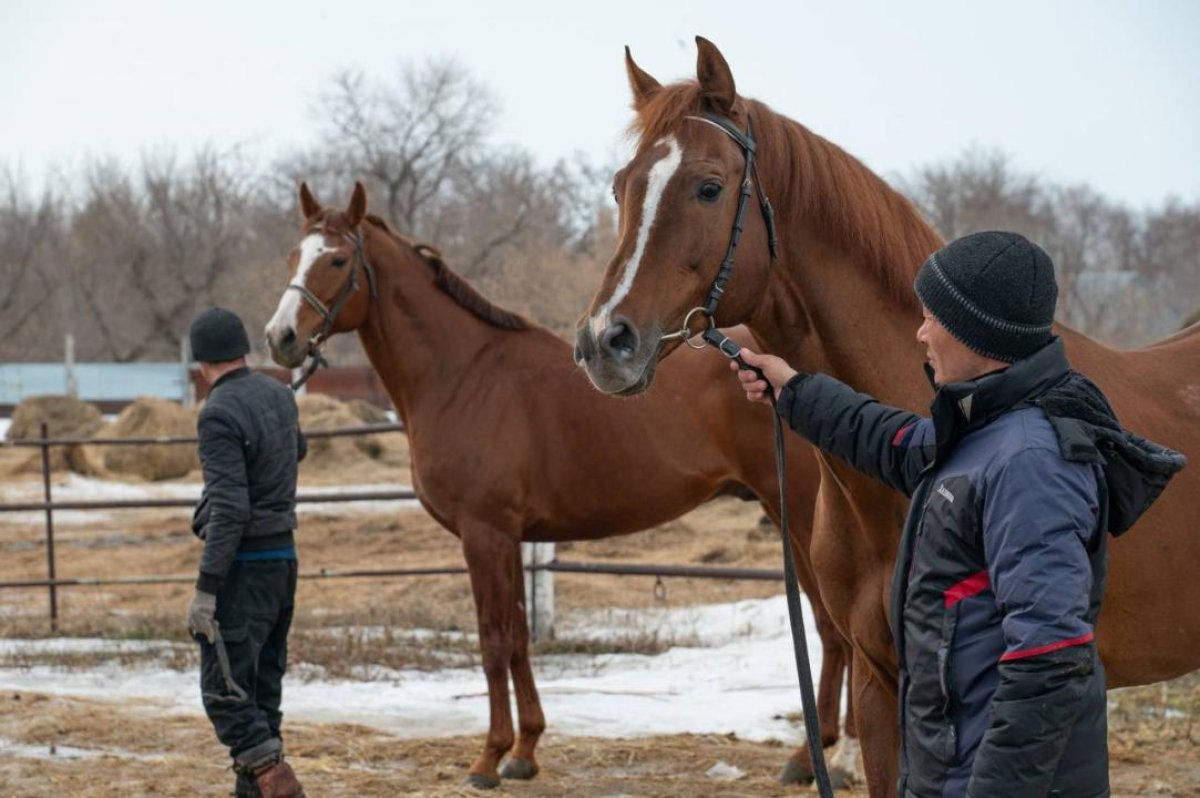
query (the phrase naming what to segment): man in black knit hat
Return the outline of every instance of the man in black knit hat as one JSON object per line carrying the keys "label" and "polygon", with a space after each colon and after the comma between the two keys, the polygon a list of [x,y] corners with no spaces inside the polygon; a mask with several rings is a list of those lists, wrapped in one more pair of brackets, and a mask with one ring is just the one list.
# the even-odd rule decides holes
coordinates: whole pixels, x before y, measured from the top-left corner
{"label": "man in black knit hat", "polygon": [[1105,683],[1093,633],[1104,591],[1107,535],[1126,531],[1185,463],[1182,456],[1121,429],[1100,389],[1068,366],[1061,340],[1052,334],[1057,291],[1051,259],[1042,249],[1018,234],[985,231],[961,238],[930,256],[914,281],[925,315],[916,337],[927,350],[927,373],[936,390],[929,418],[886,406],[825,375],[799,374],[779,358],[741,350],[744,361],[763,370],[765,381],[748,369],[738,373],[750,399],[767,402],[768,383],[778,397],[777,411],[793,429],[823,449],[912,497],[892,580],[891,621],[899,658],[899,698],[902,730],[899,791],[902,798],[1068,796],[1090,798],[1108,795]]}
{"label": "man in black knit hat", "polygon": [[190,328],[191,351],[211,389],[197,423],[205,487],[193,520],[193,531],[205,542],[195,592],[188,614],[188,627],[200,645],[202,702],[221,742],[229,747],[237,775],[236,796],[295,797],[305,795],[291,767],[282,759],[281,720],[281,685],[286,665],[287,638],[293,614],[297,564],[294,538],[297,471],[306,451],[293,392],[275,380],[248,370],[245,358],[251,347],[239,316],[222,308],[211,308],[198,314]]}

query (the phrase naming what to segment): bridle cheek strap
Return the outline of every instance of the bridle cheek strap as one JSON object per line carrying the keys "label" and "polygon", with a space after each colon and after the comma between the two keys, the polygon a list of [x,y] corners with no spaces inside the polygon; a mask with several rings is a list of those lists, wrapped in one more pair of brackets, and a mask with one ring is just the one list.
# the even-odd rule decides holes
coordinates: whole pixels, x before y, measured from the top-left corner
{"label": "bridle cheek strap", "polygon": [[365,274],[371,297],[377,301],[379,297],[376,279],[371,265],[366,258],[361,234],[351,232],[343,235],[354,244],[354,254],[349,278],[340,290],[331,307],[327,307],[313,292],[303,285],[289,284],[286,290],[295,290],[323,319],[324,323],[320,331],[308,341],[310,363],[301,377],[290,386],[297,391],[321,365],[327,365],[319,349],[327,339],[339,314],[352,295],[359,290],[359,269],[360,263]]}

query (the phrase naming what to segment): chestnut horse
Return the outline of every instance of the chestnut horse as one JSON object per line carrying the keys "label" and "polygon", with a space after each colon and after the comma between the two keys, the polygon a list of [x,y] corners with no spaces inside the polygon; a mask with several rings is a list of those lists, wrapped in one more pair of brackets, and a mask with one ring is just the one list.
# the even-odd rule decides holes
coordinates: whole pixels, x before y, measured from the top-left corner
{"label": "chestnut horse", "polygon": [[[502,774],[508,778],[532,778],[538,771],[534,750],[545,725],[529,657],[520,542],[594,539],[635,532],[669,521],[718,494],[748,490],[761,499],[773,521],[779,518],[769,413],[744,401],[722,358],[707,352],[664,366],[658,391],[636,401],[614,402],[595,392],[572,362],[569,344],[544,329],[490,303],[447,267],[435,249],[397,236],[380,218],[366,214],[365,191],[357,184],[346,211],[323,210],[303,184],[299,199],[304,218],[302,239],[290,257],[292,280],[265,332],[275,361],[291,368],[302,363],[314,338],[355,330],[407,428],[411,448],[413,487],[425,510],[461,541],[475,600],[483,665],[488,685],[491,723],[483,750],[470,768],[469,781],[479,788],[499,785],[498,765],[515,743],[507,684],[511,672],[520,725],[515,749]],[[824,646],[820,719],[828,745],[837,738],[842,676],[849,653],[813,591],[809,592]],[[817,482],[816,463],[806,444],[788,446],[795,465],[789,485],[795,547],[807,552]],[[813,587],[811,570],[801,557],[796,563],[802,585]],[[808,760],[804,747],[789,760],[791,771]]]}
{"label": "chestnut horse", "polygon": [[[922,373],[923,349],[914,338],[922,317],[911,284],[923,260],[943,243],[907,201],[855,158],[764,104],[738,96],[729,65],[712,44],[698,37],[697,80],[663,86],[625,55],[639,135],[635,156],[617,175],[613,186],[621,207],[619,246],[577,336],[577,352],[595,385],[605,392],[631,394],[649,387],[655,365],[680,344],[661,335],[687,327],[689,311],[703,304],[728,248],[746,168],[745,150],[713,117],[754,133],[758,165],[743,190],[774,202],[778,257],[770,257],[770,215],[758,201],[749,202],[735,264],[714,321],[723,325],[746,324],[767,351],[783,356],[800,369],[828,373],[889,404],[917,411],[928,407],[931,391]],[[820,455],[821,477],[809,556],[828,612],[854,647],[852,681],[855,711],[871,795],[895,795],[898,762],[897,665],[885,607],[906,500],[839,461]],[[1186,469],[1130,533],[1111,541],[1107,596],[1096,632],[1111,687],[1160,681],[1200,668],[1200,533],[1200,468]],[[1102,386],[1126,427],[1197,459],[1200,453],[1200,326],[1144,349],[1117,351],[1059,325],[1071,363]]]}

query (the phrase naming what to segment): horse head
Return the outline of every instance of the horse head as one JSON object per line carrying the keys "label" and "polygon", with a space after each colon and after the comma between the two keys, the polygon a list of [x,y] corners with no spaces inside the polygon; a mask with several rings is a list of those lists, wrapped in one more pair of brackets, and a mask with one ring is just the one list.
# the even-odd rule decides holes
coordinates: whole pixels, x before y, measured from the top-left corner
{"label": "horse head", "polygon": [[331,335],[356,329],[363,324],[369,313],[371,296],[376,293],[375,276],[364,252],[361,225],[366,213],[366,194],[361,182],[356,184],[346,209],[342,211],[325,210],[313,196],[306,183],[302,183],[299,192],[299,203],[303,219],[301,240],[289,254],[290,280],[265,331],[272,357],[280,365],[296,368]]}
{"label": "horse head", "polygon": [[[657,362],[704,325],[732,326],[750,319],[765,294],[774,244],[770,209],[753,168],[754,138],[750,127],[751,103],[738,97],[730,67],[714,45],[699,36],[696,80],[663,86],[635,63],[626,48],[626,68],[633,95],[638,140],[634,157],[614,175],[613,192],[619,206],[619,240],[600,287],[577,331],[575,357],[598,389],[612,394],[637,394],[650,386]],[[736,254],[736,266],[726,286],[729,272],[722,266]]]}

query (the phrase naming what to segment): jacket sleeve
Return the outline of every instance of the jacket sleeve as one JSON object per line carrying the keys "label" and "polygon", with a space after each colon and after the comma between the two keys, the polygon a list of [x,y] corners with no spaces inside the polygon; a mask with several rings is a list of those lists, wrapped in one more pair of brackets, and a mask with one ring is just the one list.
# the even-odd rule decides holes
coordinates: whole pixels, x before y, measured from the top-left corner
{"label": "jacket sleeve", "polygon": [[208,501],[208,518],[197,588],[214,594],[231,566],[251,516],[248,479],[243,437],[236,424],[224,416],[216,413],[204,413],[198,423],[199,450]]}
{"label": "jacket sleeve", "polygon": [[976,754],[967,794],[974,797],[1047,795],[1094,674],[1096,655],[1091,624],[1087,621],[1093,578],[1088,548],[1099,532],[1097,478],[1091,465],[1065,461],[1057,451],[1029,448],[1010,459],[986,484],[983,513],[983,538],[989,577],[1001,613],[1005,650],[999,661],[1000,680],[992,701],[991,723]]}
{"label": "jacket sleeve", "polygon": [[841,458],[865,473],[910,496],[916,488],[922,471],[932,459],[934,450],[934,434],[931,420],[904,410],[885,405],[826,375],[800,373],[781,390],[776,410],[793,430],[824,451]]}
{"label": "jacket sleeve", "polygon": [[297,462],[301,462],[306,458],[308,451],[308,441],[302,430],[297,426]]}

